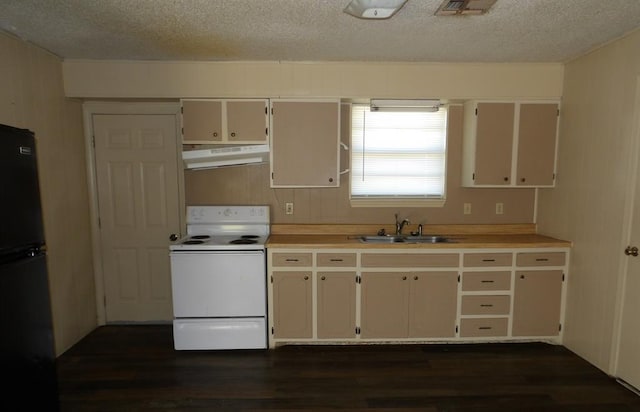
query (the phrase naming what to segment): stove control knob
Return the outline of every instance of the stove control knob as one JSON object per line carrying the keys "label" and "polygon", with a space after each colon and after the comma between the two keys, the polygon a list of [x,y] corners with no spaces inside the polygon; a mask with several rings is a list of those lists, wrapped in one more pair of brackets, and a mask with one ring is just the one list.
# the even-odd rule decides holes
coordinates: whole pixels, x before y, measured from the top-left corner
{"label": "stove control knob", "polygon": [[176,234],[172,234],[169,236],[169,240],[171,241],[175,241],[178,240],[178,236]]}

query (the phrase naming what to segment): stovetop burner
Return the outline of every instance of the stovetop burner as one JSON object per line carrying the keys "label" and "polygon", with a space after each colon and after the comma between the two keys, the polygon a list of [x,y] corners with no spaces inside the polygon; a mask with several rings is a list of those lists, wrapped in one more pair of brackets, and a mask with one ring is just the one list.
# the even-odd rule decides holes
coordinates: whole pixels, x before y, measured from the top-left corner
{"label": "stovetop burner", "polygon": [[201,244],[205,243],[204,240],[187,240],[183,242],[183,244],[192,245],[197,244]]}
{"label": "stovetop burner", "polygon": [[258,242],[255,240],[250,238],[246,238],[243,236],[242,238],[236,239],[233,240],[228,243],[232,244],[255,244]]}
{"label": "stovetop burner", "polygon": [[195,235],[190,237],[192,238],[190,239],[208,239],[211,237],[208,235]]}
{"label": "stovetop burner", "polygon": [[261,236],[255,235],[242,235],[241,238],[244,239],[256,239],[260,237]]}

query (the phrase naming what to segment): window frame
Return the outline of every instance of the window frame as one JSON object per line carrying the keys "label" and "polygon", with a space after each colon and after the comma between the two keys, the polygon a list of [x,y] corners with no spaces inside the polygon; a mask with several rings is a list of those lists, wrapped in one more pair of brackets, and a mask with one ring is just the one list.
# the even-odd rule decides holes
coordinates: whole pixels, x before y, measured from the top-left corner
{"label": "window frame", "polygon": [[444,161],[444,169],[442,177],[443,181],[443,193],[441,197],[399,196],[354,196],[352,192],[353,156],[353,106],[366,106],[369,104],[359,103],[352,103],[350,109],[350,145],[349,162],[350,166],[349,187],[349,198],[351,207],[442,207],[446,204],[447,188],[448,154],[449,146],[449,109],[448,105],[441,106],[447,111],[444,129],[445,136]]}

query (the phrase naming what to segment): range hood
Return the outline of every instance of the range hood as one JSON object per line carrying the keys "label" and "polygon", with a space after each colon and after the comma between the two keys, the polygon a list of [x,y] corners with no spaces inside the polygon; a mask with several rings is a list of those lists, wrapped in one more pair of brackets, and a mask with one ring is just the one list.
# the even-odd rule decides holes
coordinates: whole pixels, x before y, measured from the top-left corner
{"label": "range hood", "polygon": [[208,169],[220,167],[269,162],[269,145],[248,145],[221,147],[217,148],[183,151],[182,155],[185,169]]}

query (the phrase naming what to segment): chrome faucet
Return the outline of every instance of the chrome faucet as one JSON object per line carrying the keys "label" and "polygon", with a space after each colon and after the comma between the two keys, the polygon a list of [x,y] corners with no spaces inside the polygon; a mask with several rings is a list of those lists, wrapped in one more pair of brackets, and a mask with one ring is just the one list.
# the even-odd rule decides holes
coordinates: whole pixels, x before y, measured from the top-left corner
{"label": "chrome faucet", "polygon": [[396,226],[396,235],[400,235],[402,234],[402,230],[406,224],[408,224],[411,222],[407,219],[405,219],[400,222],[398,220],[398,214],[395,214]]}

